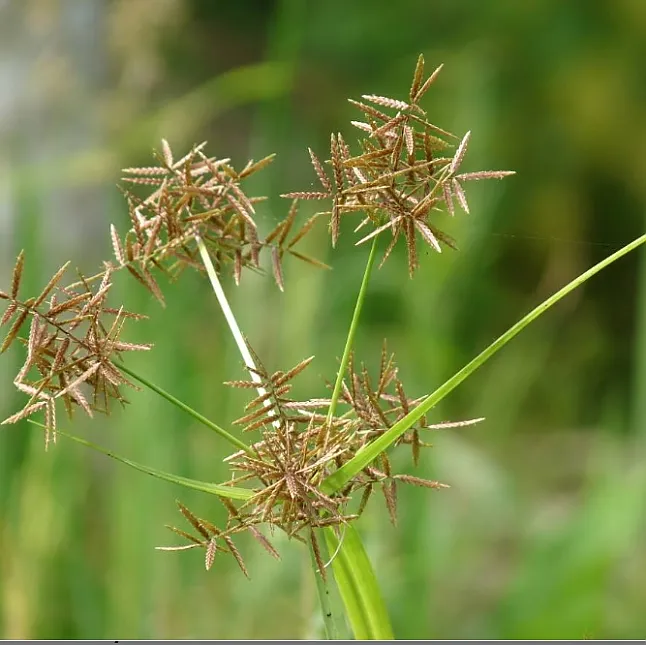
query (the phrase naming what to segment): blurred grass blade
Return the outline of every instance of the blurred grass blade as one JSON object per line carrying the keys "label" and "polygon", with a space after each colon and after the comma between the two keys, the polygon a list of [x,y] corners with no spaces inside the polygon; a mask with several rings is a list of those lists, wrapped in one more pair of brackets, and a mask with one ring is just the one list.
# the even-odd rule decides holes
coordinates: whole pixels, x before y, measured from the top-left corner
{"label": "blurred grass blade", "polygon": [[349,461],[325,479],[321,488],[327,495],[337,491],[391,445],[416,422],[472,373],[489,359],[523,329],[560,300],[604,268],[646,242],[646,233],[594,266],[573,280],[534,309],[514,325],[459,371],[425,399],[415,408],[383,434],[362,449]]}
{"label": "blurred grass blade", "polygon": [[[207,493],[238,500],[246,500],[252,497],[253,492],[246,489],[233,487],[195,480],[172,474],[140,464],[117,454],[103,447],[76,436],[57,429],[56,434],[63,436],[75,442],[92,449],[135,469],[159,479],[192,489]],[[28,419],[29,423],[44,428],[44,424]]]}
{"label": "blurred grass blade", "polygon": [[352,524],[342,527],[341,545],[331,526],[325,530],[327,546],[333,557],[332,565],[336,582],[346,610],[347,617],[357,640],[393,640],[394,638],[388,616],[374,572],[359,535]]}
{"label": "blurred grass blade", "polygon": [[[276,61],[264,61],[239,67],[215,76],[189,92],[167,102],[160,108],[138,118],[115,137],[114,143],[86,150],[56,166],[53,170],[50,163],[43,171],[49,181],[83,182],[96,181],[111,177],[121,158],[130,158],[149,151],[150,141],[159,141],[162,137],[173,142],[193,142],[214,118],[231,109],[260,101],[274,100],[289,93],[292,84],[293,70],[289,64]],[[35,170],[32,166],[19,168],[19,172],[33,176]]]}

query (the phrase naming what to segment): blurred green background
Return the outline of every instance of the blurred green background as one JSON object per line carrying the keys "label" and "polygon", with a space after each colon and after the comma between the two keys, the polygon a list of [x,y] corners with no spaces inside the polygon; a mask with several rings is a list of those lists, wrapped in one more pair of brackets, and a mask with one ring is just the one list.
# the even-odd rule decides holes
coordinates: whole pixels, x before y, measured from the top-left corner
{"label": "blurred green background", "polygon": [[[345,99],[367,93],[405,97],[418,53],[423,52],[430,70],[442,61],[446,68],[424,102],[434,122],[457,133],[473,130],[466,169],[515,168],[516,178],[468,186],[472,212],[446,223],[461,251],[425,256],[415,280],[408,279],[403,249],[374,277],[359,332],[358,353],[374,366],[383,337],[398,357],[401,378],[414,396],[428,393],[546,296],[643,231],[646,199],[646,3],[641,0],[400,0],[393,2],[286,0],[0,0],[0,283],[6,287],[17,251],[27,250],[26,285],[35,291],[67,258],[87,272],[110,255],[108,223],[128,220],[116,183],[121,167],[149,163],[151,150],[165,136],[178,154],[206,138],[212,155],[231,158],[238,165],[277,151],[277,161],[253,185],[257,194],[308,189],[314,179],[306,147],[325,155],[332,130],[351,140],[354,111]],[[646,622],[646,255],[638,251],[609,268],[534,324],[434,411],[433,421],[486,416],[478,427],[436,432],[417,472],[452,485],[446,492],[401,489],[399,527],[390,526],[383,503],[371,502],[359,525],[378,572],[398,638],[644,638]],[[174,499],[217,521],[221,511],[211,499],[152,479],[61,439],[46,455],[39,432],[24,424],[0,431],[0,635],[5,638],[308,638],[321,635],[307,550],[276,536],[283,561],[275,563],[255,542],[239,542],[253,580],[249,581],[224,557],[206,574],[201,553],[160,554],[152,547],[175,542],[163,524],[182,524]],[[350,229],[333,253],[322,226],[305,246],[335,267],[331,273],[288,262],[284,295],[269,278],[246,275],[240,288],[225,284],[242,327],[269,368],[283,369],[314,353],[317,361],[299,381],[302,396],[319,396],[324,379],[333,379],[368,250],[354,248]],[[151,354],[129,364],[222,425],[237,417],[243,398],[220,384],[244,373],[207,282],[188,274],[168,290],[166,311],[127,278],[117,282],[122,298],[152,319],[131,328],[131,337],[157,345]],[[220,459],[230,451],[217,437],[148,392],[140,392],[125,412],[90,422],[80,417],[70,428],[145,464],[211,482],[227,476]],[[10,384],[20,359],[17,346],[0,360],[0,416],[12,414],[23,402]],[[264,232],[285,212],[285,201],[272,196],[265,209]],[[394,458],[399,471],[414,472],[406,450]]]}

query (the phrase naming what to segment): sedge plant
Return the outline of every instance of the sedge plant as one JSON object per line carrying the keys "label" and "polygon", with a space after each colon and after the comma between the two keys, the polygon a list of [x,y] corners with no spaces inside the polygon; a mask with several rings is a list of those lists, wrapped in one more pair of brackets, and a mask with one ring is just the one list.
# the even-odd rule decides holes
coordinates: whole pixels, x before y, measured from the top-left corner
{"label": "sedge plant", "polygon": [[[122,187],[131,224],[125,233],[109,228],[114,257],[92,276],[78,274],[69,282],[70,262],[62,266],[35,297],[20,294],[25,254],[18,255],[9,287],[0,296],[7,305],[0,324],[8,327],[0,352],[19,342],[26,357],[13,383],[27,399],[21,409],[2,422],[8,425],[27,418],[44,429],[46,447],[63,435],[150,475],[215,496],[227,511],[227,522],[218,526],[178,503],[186,528],[169,527],[184,543],[157,548],[164,550],[203,549],[207,571],[225,554],[234,558],[245,576],[249,573],[234,538],[240,533],[249,532],[272,557],[280,557],[270,538],[277,530],[309,547],[327,638],[340,637],[344,621],[333,610],[332,596],[339,592],[346,621],[357,639],[390,639],[393,634],[378,582],[356,527],[372,493],[380,493],[394,524],[400,487],[404,484],[440,491],[446,484],[393,470],[389,454],[404,445],[410,449],[413,468],[417,463],[429,428],[475,425],[481,418],[430,426],[426,416],[443,398],[532,321],[597,272],[646,241],[643,235],[587,271],[535,308],[430,395],[417,399],[407,396],[394,356],[383,342],[378,371],[372,374],[352,349],[373,268],[384,264],[397,244],[405,246],[411,280],[419,266],[420,244],[440,253],[457,247],[455,241],[437,226],[437,212],[470,212],[464,185],[472,181],[504,178],[514,173],[507,171],[462,172],[471,133],[459,137],[431,123],[421,103],[443,66],[426,75],[420,55],[406,101],[372,94],[351,101],[362,117],[353,123],[360,136],[351,146],[340,134],[332,134],[328,160],[309,149],[310,160],[319,185],[317,191],[296,191],[282,196],[291,201],[286,215],[268,235],[261,237],[256,219],[264,198],[245,193],[245,181],[273,161],[273,154],[236,170],[229,160],[208,156],[204,142],[177,158],[165,140],[153,166],[124,169]],[[299,244],[318,222],[327,222],[332,244],[353,227],[358,252],[366,254],[366,264],[336,375],[322,385],[320,396],[301,401],[291,397],[292,382],[312,363],[314,356],[275,370],[265,365],[241,330],[226,297],[222,279],[230,274],[237,285],[247,270],[272,274],[279,291],[286,288],[282,265],[287,258],[325,269],[329,267],[299,250]],[[143,317],[110,300],[113,274],[124,269],[163,305],[162,277],[175,281],[186,268],[202,272],[209,280],[248,373],[245,379],[227,381],[227,386],[248,390],[250,400],[230,429],[200,414],[127,366],[127,353],[151,350],[151,346],[125,340],[126,325]],[[109,414],[114,404],[127,404],[126,389],[150,388],[217,434],[228,466],[232,477],[221,483],[202,482],[139,464],[60,429],[57,419],[62,408],[70,419],[76,412]],[[304,201],[325,204],[322,209],[301,222],[298,207]]]}

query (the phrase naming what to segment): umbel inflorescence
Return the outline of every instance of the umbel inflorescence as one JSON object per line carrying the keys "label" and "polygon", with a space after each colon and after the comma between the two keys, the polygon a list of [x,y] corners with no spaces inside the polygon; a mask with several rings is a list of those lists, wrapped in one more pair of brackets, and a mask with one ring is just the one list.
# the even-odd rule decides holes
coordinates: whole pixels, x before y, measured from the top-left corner
{"label": "umbel inflorescence", "polygon": [[[437,211],[469,210],[463,184],[467,181],[506,177],[509,171],[461,172],[471,133],[459,138],[431,123],[420,103],[440,72],[441,66],[425,79],[423,56],[419,57],[407,101],[368,94],[350,102],[361,111],[362,121],[351,121],[361,134],[353,151],[340,133],[331,135],[330,158],[323,161],[310,149],[309,156],[322,190],[288,193],[291,204],[286,216],[266,237],[259,234],[257,208],[265,198],[246,194],[244,181],[272,161],[272,155],[236,170],[229,160],[206,156],[204,142],[179,159],[164,140],[155,166],[124,169],[123,184],[131,224],[125,234],[110,226],[114,257],[94,276],[77,275],[73,282],[64,284],[68,262],[51,278],[37,297],[23,298],[20,293],[24,256],[18,255],[9,292],[0,291],[0,299],[9,303],[0,323],[9,326],[0,353],[17,341],[25,347],[25,360],[13,383],[28,398],[23,407],[2,423],[14,423],[41,411],[45,413],[46,441],[56,438],[56,406],[61,403],[70,417],[79,407],[90,416],[96,411],[109,413],[112,403],[126,404],[123,386],[135,386],[124,374],[123,353],[149,350],[151,345],[130,343],[122,339],[125,323],[142,317],[108,301],[114,272],[123,268],[163,304],[160,275],[175,279],[187,267],[205,271],[203,251],[213,260],[218,274],[231,272],[237,285],[244,270],[264,271],[261,258],[265,253],[278,288],[284,289],[282,263],[287,255],[316,266],[326,266],[298,250],[299,243],[319,219],[327,219],[333,246],[349,219],[359,236],[357,246],[382,234],[389,237],[382,260],[382,265],[400,239],[406,245],[410,277],[419,265],[418,245],[420,241],[440,253],[443,245],[455,248],[455,242],[437,227]],[[337,413],[335,395],[301,401],[290,398],[292,380],[309,365],[309,358],[286,372],[269,372],[249,347],[249,381],[230,381],[229,385],[257,392],[234,425],[254,438],[251,446],[226,458],[231,470],[230,486],[247,487],[251,497],[240,504],[221,496],[229,517],[221,529],[179,505],[196,534],[172,527],[188,544],[165,549],[205,548],[207,569],[218,551],[232,553],[246,574],[246,568],[231,537],[248,530],[273,555],[278,555],[259,527],[278,528],[298,540],[310,539],[323,576],[325,570],[313,529],[328,526],[341,528],[361,514],[374,488],[381,489],[390,516],[395,522],[399,481],[439,489],[443,484],[393,472],[385,451],[337,491],[326,490],[325,479],[407,414],[417,402],[406,395],[393,357],[383,345],[379,373],[372,376],[351,357],[342,379]],[[416,464],[427,429],[475,423],[479,420],[429,426],[423,417],[394,443],[409,445]],[[330,206],[296,226],[299,200],[326,201]],[[21,335],[28,322],[29,333]]]}
{"label": "umbel inflorescence", "polygon": [[383,256],[382,265],[400,238],[404,238],[407,250],[410,277],[418,266],[417,237],[439,253],[443,244],[456,249],[455,242],[437,227],[432,215],[443,208],[454,216],[456,201],[465,212],[470,212],[463,184],[467,181],[502,178],[514,173],[509,171],[459,172],[471,137],[468,131],[461,139],[429,122],[427,114],[419,104],[441,71],[441,65],[424,81],[424,59],[420,54],[407,101],[374,95],[363,95],[364,102],[350,100],[362,113],[364,121],[352,121],[352,125],[368,135],[358,140],[358,152],[352,153],[341,134],[331,135],[330,159],[325,163],[331,167],[332,180],[315,153],[309,149],[311,160],[323,190],[319,192],[304,192],[288,193],[285,197],[316,200],[332,200],[332,209],[322,214],[328,215],[333,246],[339,235],[342,219],[359,213],[361,219],[355,228],[356,232],[368,227],[371,231],[362,236],[357,246],[382,233],[390,233],[391,239]]}

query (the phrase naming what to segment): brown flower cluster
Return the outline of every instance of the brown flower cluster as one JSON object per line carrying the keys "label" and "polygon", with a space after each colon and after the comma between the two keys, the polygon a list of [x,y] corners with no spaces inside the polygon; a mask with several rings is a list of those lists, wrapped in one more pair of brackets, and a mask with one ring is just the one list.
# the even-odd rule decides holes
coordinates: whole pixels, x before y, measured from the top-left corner
{"label": "brown flower cluster", "polygon": [[[373,229],[358,241],[359,245],[382,233],[390,232],[391,239],[382,258],[383,265],[401,236],[405,241],[411,278],[418,266],[417,235],[435,251],[441,252],[441,243],[454,248],[455,242],[433,222],[433,213],[444,209],[454,216],[456,201],[467,214],[469,208],[463,185],[466,181],[503,178],[515,173],[508,171],[459,172],[470,140],[470,131],[455,145],[459,138],[428,121],[428,115],[419,103],[439,75],[442,65],[435,69],[428,78],[424,79],[424,58],[420,54],[407,101],[375,95],[363,95],[364,102],[350,100],[363,114],[364,121],[352,121],[352,125],[368,135],[359,140],[360,153],[353,156],[341,133],[331,136],[330,159],[325,162],[331,169],[331,178],[315,153],[309,149],[311,161],[322,188],[320,192],[293,192],[282,196],[310,200],[332,199],[332,210],[322,213],[330,218],[330,228],[333,246],[339,237],[342,218],[359,213],[363,217],[355,228],[355,233],[367,226]],[[453,146],[456,151],[447,156]]]}
{"label": "brown flower cluster", "polygon": [[204,142],[176,161],[167,142],[162,140],[162,153],[158,155],[159,166],[124,169],[123,182],[155,189],[144,198],[129,190],[125,190],[132,226],[122,240],[113,225],[111,229],[114,252],[118,264],[126,267],[138,281],[163,303],[163,296],[152,273],[154,267],[172,278],[187,265],[202,270],[197,242],[201,239],[215,261],[218,273],[230,267],[237,285],[244,267],[260,271],[260,252],[265,249],[271,252],[274,277],[279,287],[283,290],[282,259],[285,253],[318,266],[326,266],[293,248],[312,228],[317,217],[309,218],[298,231],[293,231],[298,205],[293,204],[286,217],[264,240],[259,238],[255,206],[267,197],[248,197],[240,184],[270,163],[276,155],[271,155],[257,162],[249,161],[242,170],[236,171],[228,159],[209,158],[203,153]]}
{"label": "brown flower cluster", "polygon": [[[61,400],[70,418],[76,408],[81,408],[90,416],[96,411],[108,412],[110,400],[127,403],[122,391],[122,385],[134,386],[115,365],[124,352],[150,349],[150,345],[125,342],[120,338],[127,318],[139,319],[143,316],[126,311],[122,306],[117,309],[108,306],[106,301],[111,285],[112,269],[107,265],[99,283],[83,278],[64,287],[59,284],[69,265],[65,264],[56,272],[38,296],[23,300],[18,298],[24,265],[24,256],[22,252],[15,263],[10,293],[0,291],[0,299],[9,302],[0,322],[0,326],[12,323],[0,349],[0,353],[4,352],[18,339],[26,348],[26,358],[14,380],[16,388],[29,397],[22,409],[2,422],[6,424],[14,423],[44,409],[46,424],[46,446],[51,438],[56,439],[56,404]],[[28,338],[18,337],[21,328],[28,319],[30,323]]]}
{"label": "brown flower cluster", "polygon": [[[229,499],[221,498],[229,514],[226,527],[220,530],[210,522],[196,517],[180,505],[180,510],[199,534],[194,536],[174,527],[169,528],[191,542],[186,546],[161,548],[167,550],[203,547],[206,551],[206,567],[211,568],[216,551],[232,553],[246,574],[240,554],[232,549],[231,535],[247,530],[275,557],[275,550],[259,530],[260,525],[267,525],[270,531],[279,528],[295,539],[312,541],[317,559],[320,551],[314,529],[329,526],[340,528],[361,514],[375,488],[381,489],[392,523],[396,522],[397,486],[400,482],[436,489],[447,485],[410,475],[393,473],[387,453],[380,454],[377,463],[366,467],[337,494],[325,494],[322,484],[325,478],[352,458],[361,448],[386,431],[420,401],[408,398],[399,379],[393,355],[388,353],[384,343],[379,374],[373,383],[364,364],[355,373],[352,360],[343,387],[343,402],[347,404],[345,413],[330,418],[326,413],[330,405],[330,399],[295,400],[289,397],[293,379],[311,363],[310,357],[286,372],[268,373],[255,354],[256,368],[251,370],[260,380],[227,382],[235,388],[260,389],[261,393],[245,407],[245,415],[234,422],[246,432],[260,430],[263,438],[252,445],[253,455],[240,450],[226,459],[232,470],[231,486],[250,485],[254,496],[237,507]],[[395,443],[411,445],[414,463],[418,461],[420,448],[429,445],[419,435],[430,429],[448,428],[477,423],[480,419],[461,422],[429,425],[424,417]],[[319,571],[325,576],[325,563],[318,561]],[[361,493],[360,502],[352,503],[357,492]]]}

